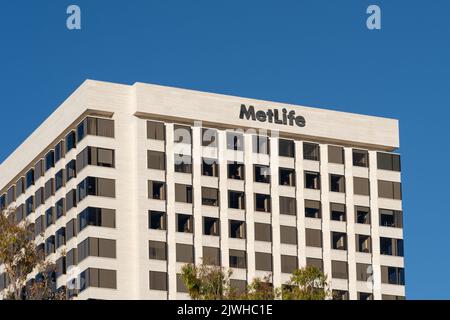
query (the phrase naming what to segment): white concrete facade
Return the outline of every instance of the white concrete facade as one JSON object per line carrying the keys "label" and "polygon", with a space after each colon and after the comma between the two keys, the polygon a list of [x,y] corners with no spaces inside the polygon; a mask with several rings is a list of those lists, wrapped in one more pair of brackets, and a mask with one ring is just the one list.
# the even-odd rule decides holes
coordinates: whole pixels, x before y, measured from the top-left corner
{"label": "white concrete facade", "polygon": [[[203,246],[220,248],[221,265],[229,268],[229,249],[246,251],[246,269],[233,268],[233,278],[250,282],[254,277],[267,275],[266,271],[256,270],[255,252],[272,254],[272,277],[275,287],[289,281],[289,274],[282,272],[282,256],[296,256],[299,268],[305,266],[308,258],[322,259],[324,271],[330,280],[332,289],[348,292],[348,298],[357,300],[361,293],[368,293],[375,299],[405,296],[405,284],[384,283],[381,266],[404,269],[404,257],[380,253],[380,238],[404,239],[402,227],[380,227],[379,209],[402,211],[401,199],[380,198],[378,180],[400,183],[400,171],[378,169],[377,154],[394,152],[399,146],[398,120],[390,119],[186,90],[139,83],[129,86],[87,80],[9,157],[0,166],[0,197],[4,194],[60,141],[87,116],[114,120],[114,138],[88,135],[9,206],[16,207],[22,204],[87,146],[115,150],[115,168],[88,166],[25,219],[32,223],[88,176],[115,179],[115,198],[89,196],[46,229],[43,237],[35,238],[38,244],[66,225],[87,207],[115,208],[115,228],[88,226],[47,257],[54,261],[89,237],[116,240],[116,258],[88,257],[77,265],[79,273],[90,267],[116,271],[116,289],[89,287],[78,294],[78,299],[180,299],[188,297],[186,293],[177,292],[177,275],[184,263],[177,262],[176,244],[193,244],[195,262],[202,262]],[[306,126],[286,125],[240,118],[241,105],[252,106],[258,111],[286,108],[305,118]],[[174,128],[176,124],[192,127],[192,142],[184,146],[174,143]],[[149,260],[149,241],[167,242],[167,260]],[[147,150],[163,152],[165,156],[165,170],[148,169],[147,164]],[[149,271],[167,272],[167,290],[150,290]],[[149,209],[166,213],[166,230],[149,230]],[[229,239],[229,219],[246,221],[246,239]],[[166,200],[148,199],[148,184],[149,180],[165,182]],[[227,133],[236,129],[243,131],[244,147],[242,151],[228,150]],[[192,155],[192,173],[175,172],[174,167],[180,147],[184,155]],[[165,140],[147,139],[147,121],[164,122]],[[270,154],[253,153],[253,138],[254,134],[270,136]],[[243,180],[228,179],[227,162],[237,160],[245,165],[245,176]],[[194,216],[194,233],[176,232],[178,213]],[[202,187],[219,189],[219,206],[202,206]],[[177,183],[192,186],[192,203],[175,202],[175,187]],[[254,182],[253,164],[268,165],[271,171],[271,183]],[[203,235],[203,217],[217,218],[220,222],[220,236]],[[245,192],[245,209],[229,209],[228,190]],[[218,177],[202,176],[202,157],[218,159]],[[279,186],[279,167],[295,169],[295,186]],[[272,241],[255,241],[255,222],[270,224]],[[255,193],[271,195],[271,212],[255,211]],[[321,219],[305,217],[305,200],[321,201]],[[306,246],[305,229],[322,230],[322,247]],[[317,143],[320,148],[320,161],[304,160],[304,142]],[[296,215],[280,214],[279,196],[295,198]],[[202,146],[202,127],[217,129],[217,147]],[[353,177],[367,178],[371,187],[368,195],[354,195]],[[280,243],[281,226],[296,227],[297,244]],[[279,139],[294,140],[295,157],[279,157]],[[320,172],[320,190],[305,188],[304,171]],[[343,164],[329,163],[328,158],[328,145],[343,147],[344,159]],[[333,278],[332,261],[347,261],[348,279]],[[370,281],[357,281],[357,263],[371,264],[373,271]],[[345,192],[330,192],[330,174],[345,176]],[[335,221],[330,218],[330,203],[345,204],[345,221]],[[355,223],[355,206],[370,207],[370,224]],[[331,232],[346,233],[346,250],[332,249]],[[357,252],[356,235],[371,236],[371,253]],[[368,151],[368,167],[354,166],[353,149]],[[65,285],[67,276],[57,278],[57,287]]]}

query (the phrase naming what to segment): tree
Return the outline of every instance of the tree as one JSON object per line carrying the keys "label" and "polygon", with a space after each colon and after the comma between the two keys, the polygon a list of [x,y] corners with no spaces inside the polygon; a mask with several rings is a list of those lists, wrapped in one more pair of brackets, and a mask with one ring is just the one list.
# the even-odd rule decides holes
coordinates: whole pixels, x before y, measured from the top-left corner
{"label": "tree", "polygon": [[[44,252],[38,252],[33,238],[32,230],[27,222],[15,224],[15,210],[9,210],[0,214],[0,261],[3,263],[8,284],[5,296],[7,299],[18,300],[26,299],[30,300],[45,299],[54,299],[61,300],[65,298],[65,294],[56,292],[52,285],[54,272],[56,268],[54,264],[45,261]],[[36,279],[32,279],[28,281],[28,276],[33,273],[37,274]]]}
{"label": "tree", "polygon": [[227,271],[220,267],[212,265],[208,265],[203,263],[198,266],[191,264],[184,265],[182,269],[182,278],[191,298],[195,300],[224,300],[231,295],[230,290],[229,282],[232,272],[231,270]]}
{"label": "tree", "polygon": [[294,271],[288,284],[281,289],[273,286],[271,276],[267,275],[262,278],[256,278],[241,292],[234,288],[230,284],[230,280],[232,273],[231,269],[227,270],[221,267],[208,265],[203,263],[197,266],[189,264],[183,266],[181,276],[191,298],[195,300],[273,300],[281,298],[287,300],[324,300],[331,297],[327,277],[318,269],[314,267],[307,267],[300,269]]}
{"label": "tree", "polygon": [[307,267],[293,271],[291,278],[285,290],[283,290],[282,297],[285,300],[324,300],[331,297],[330,294],[329,285],[327,281],[327,276],[317,268],[312,266],[307,266]]}

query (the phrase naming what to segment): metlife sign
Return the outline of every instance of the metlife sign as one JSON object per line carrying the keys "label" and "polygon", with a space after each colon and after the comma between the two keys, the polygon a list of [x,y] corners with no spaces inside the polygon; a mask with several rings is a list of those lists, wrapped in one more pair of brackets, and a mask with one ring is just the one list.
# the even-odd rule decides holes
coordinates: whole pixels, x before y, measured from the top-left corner
{"label": "metlife sign", "polygon": [[270,109],[266,111],[258,110],[256,112],[254,106],[248,106],[242,104],[240,109],[240,113],[239,118],[243,120],[243,119],[255,121],[265,122],[291,126],[306,127],[306,121],[304,117],[296,114],[294,110],[289,111],[285,108],[281,109],[281,111],[277,109]]}

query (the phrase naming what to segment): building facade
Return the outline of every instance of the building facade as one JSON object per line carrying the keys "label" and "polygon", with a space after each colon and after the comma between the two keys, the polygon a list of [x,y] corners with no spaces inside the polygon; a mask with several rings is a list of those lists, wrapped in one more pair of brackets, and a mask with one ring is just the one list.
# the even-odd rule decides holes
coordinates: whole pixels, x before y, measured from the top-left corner
{"label": "building facade", "polygon": [[[394,152],[399,146],[398,120],[388,119],[138,83],[128,86],[87,80],[0,166],[0,205],[2,210],[14,210],[16,223],[29,223],[38,248],[44,251],[47,259],[57,264],[56,287],[68,287],[74,299],[182,299],[188,297],[179,275],[182,266],[189,262],[216,264],[233,270],[231,285],[241,289],[254,278],[270,274],[276,287],[288,282],[291,270],[308,265],[320,267],[328,277],[335,295],[345,299],[401,299],[405,297],[400,160]],[[4,267],[0,265],[0,291],[7,286]]]}

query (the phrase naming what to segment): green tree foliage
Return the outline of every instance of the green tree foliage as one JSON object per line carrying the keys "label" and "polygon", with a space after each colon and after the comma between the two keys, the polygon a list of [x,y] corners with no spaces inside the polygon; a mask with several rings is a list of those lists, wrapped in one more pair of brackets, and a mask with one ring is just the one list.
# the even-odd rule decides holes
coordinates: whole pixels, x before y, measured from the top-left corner
{"label": "green tree foliage", "polygon": [[204,263],[197,266],[190,264],[183,265],[181,276],[191,298],[195,300],[273,300],[277,299],[294,300],[323,300],[331,298],[327,276],[322,273],[319,269],[311,266],[296,270],[292,273],[290,281],[283,288],[276,288],[272,285],[271,276],[268,275],[262,278],[255,278],[242,293],[230,286],[231,270],[227,270],[221,267],[208,265]]}
{"label": "green tree foliage", "polygon": [[[32,231],[26,223],[16,224],[14,220],[15,214],[15,210],[10,210],[0,214],[0,261],[4,266],[8,284],[5,295],[6,299],[18,300],[27,299],[31,300],[54,299],[60,300],[65,298],[65,293],[58,293],[53,290],[51,275],[56,269],[54,264],[45,261],[43,252],[37,252],[33,238]],[[29,281],[28,275],[37,273],[39,280],[33,279]]]}

